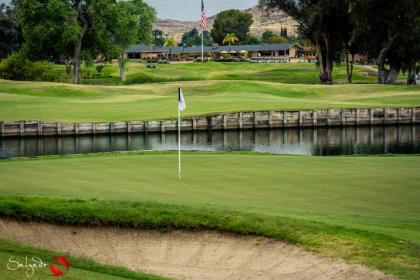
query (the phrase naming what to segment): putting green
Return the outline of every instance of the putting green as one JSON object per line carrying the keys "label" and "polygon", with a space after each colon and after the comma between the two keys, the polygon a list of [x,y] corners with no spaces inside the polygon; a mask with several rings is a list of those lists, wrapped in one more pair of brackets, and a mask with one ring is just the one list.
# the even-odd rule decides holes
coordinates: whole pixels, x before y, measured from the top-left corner
{"label": "putting green", "polygon": [[13,194],[17,193],[31,195],[110,199],[140,201],[148,200],[194,206],[206,206],[258,213],[285,216],[367,230],[392,236],[420,244],[420,190],[418,186],[420,157],[416,156],[398,157],[307,157],[242,154],[207,154],[197,153],[185,154],[183,161],[184,165],[183,180],[177,181],[177,154],[146,154],[132,155],[99,155],[53,159],[19,160],[0,161],[0,192],[4,194]]}

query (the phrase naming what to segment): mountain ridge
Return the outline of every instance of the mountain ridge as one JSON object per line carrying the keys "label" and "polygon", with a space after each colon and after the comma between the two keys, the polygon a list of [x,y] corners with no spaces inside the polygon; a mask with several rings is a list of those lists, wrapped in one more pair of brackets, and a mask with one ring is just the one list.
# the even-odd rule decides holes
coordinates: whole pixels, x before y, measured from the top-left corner
{"label": "mountain ridge", "polygon": [[[267,30],[270,30],[277,34],[280,34],[281,28],[287,28],[288,34],[293,36],[297,34],[297,23],[283,11],[279,10],[272,11],[269,13],[258,6],[253,7],[242,11],[252,14],[254,22],[251,26],[250,33],[255,36],[260,37],[263,32]],[[200,21],[184,21],[169,19],[157,19],[154,23],[154,28],[163,30],[164,34],[168,36],[171,36],[180,41],[184,33],[200,26]],[[217,15],[212,16],[207,18],[207,30],[211,30],[212,27]]]}

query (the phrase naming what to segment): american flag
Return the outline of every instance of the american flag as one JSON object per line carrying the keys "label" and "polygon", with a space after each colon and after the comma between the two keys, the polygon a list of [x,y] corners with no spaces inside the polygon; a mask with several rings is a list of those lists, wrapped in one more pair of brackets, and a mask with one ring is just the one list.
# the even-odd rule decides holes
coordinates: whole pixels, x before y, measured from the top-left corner
{"label": "american flag", "polygon": [[205,11],[204,4],[203,0],[201,2],[202,6],[201,4],[202,7],[201,12],[201,24],[202,30],[205,30],[207,25],[206,24],[206,15]]}

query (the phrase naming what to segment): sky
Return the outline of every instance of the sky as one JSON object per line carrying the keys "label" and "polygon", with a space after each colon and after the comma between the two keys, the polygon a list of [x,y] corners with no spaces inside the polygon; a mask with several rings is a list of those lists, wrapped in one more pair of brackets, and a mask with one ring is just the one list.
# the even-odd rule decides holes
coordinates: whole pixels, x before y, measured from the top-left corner
{"label": "sky", "polygon": [[[200,20],[201,6],[201,0],[144,0],[145,2],[154,7],[155,7],[158,13],[158,18],[165,19],[171,19],[187,21],[195,21]],[[204,0],[204,3],[207,16],[212,16],[223,10],[235,8],[241,10],[249,8],[258,4],[258,0]],[[0,0],[0,3],[5,3],[9,2],[9,0]]]}
{"label": "sky", "polygon": [[[201,0],[145,0],[145,2],[154,7],[155,7],[158,13],[158,18],[165,19],[171,19],[187,21],[196,21],[200,19],[201,4]],[[204,0],[205,9],[208,17],[214,15],[223,10],[235,8],[238,9],[246,9],[255,6],[258,2],[258,0]]]}

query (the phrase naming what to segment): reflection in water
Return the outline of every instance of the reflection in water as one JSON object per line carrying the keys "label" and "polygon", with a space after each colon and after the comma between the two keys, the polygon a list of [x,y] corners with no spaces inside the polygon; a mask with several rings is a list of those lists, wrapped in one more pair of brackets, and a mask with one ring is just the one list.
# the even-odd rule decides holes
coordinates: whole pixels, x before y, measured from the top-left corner
{"label": "reflection in water", "polygon": [[[220,151],[252,151],[282,154],[292,154],[321,156],[336,155],[367,154],[402,153],[407,154],[420,153],[420,126],[389,126],[385,127],[362,127],[303,129],[290,129],[235,131],[206,133],[208,132],[192,133],[184,132],[181,137],[183,150]],[[0,158],[6,158],[24,156],[29,157],[43,155],[72,154],[117,151],[144,150],[177,150],[177,135],[173,133],[165,134],[131,135],[64,137],[29,138],[0,139]]]}

